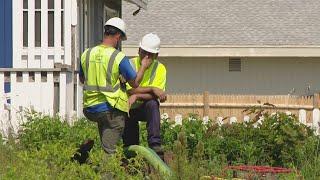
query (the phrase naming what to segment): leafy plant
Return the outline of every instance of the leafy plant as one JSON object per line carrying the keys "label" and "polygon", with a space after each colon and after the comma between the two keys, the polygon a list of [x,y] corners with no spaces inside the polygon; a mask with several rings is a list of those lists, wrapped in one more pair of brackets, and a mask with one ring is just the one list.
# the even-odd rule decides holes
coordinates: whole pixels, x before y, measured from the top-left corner
{"label": "leafy plant", "polygon": [[[280,166],[293,169],[297,174],[301,174],[306,179],[320,179],[320,137],[315,135],[309,127],[299,123],[296,116],[283,113],[270,114],[258,107],[247,110],[253,117],[249,122],[219,125],[210,121],[206,124],[196,115],[191,115],[187,118],[183,119],[182,124],[174,122],[167,118],[163,119],[161,125],[161,136],[163,144],[165,150],[173,152],[173,159],[169,164],[174,171],[174,179],[198,179],[204,176],[223,176],[224,166],[241,164],[252,165],[259,165]],[[57,117],[48,117],[34,112],[30,112],[24,125],[18,136],[11,136],[5,141],[0,140],[0,179],[104,179],[112,177],[118,179],[140,179],[146,176],[155,179],[162,179],[158,172],[152,171],[142,156],[137,156],[128,160],[128,165],[122,165],[124,157],[120,142],[116,155],[106,156],[101,147],[96,125],[84,119],[80,119],[71,125]],[[88,163],[81,165],[70,160],[77,147],[86,139],[92,139],[96,142],[90,154]],[[147,135],[145,123],[140,123],[140,139],[142,145],[147,146]],[[292,176],[280,176],[280,178],[286,179]],[[231,177],[230,173],[224,177]],[[293,175],[293,179],[297,176]]]}

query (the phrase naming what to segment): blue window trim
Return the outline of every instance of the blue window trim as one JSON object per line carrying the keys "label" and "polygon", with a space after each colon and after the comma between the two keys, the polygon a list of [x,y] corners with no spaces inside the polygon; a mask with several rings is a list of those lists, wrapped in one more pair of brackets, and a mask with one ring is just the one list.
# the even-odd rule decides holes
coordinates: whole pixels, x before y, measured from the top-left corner
{"label": "blue window trim", "polygon": [[12,0],[0,0],[0,55],[1,53],[0,60],[0,68],[12,68],[13,62],[13,53],[12,40],[13,42],[12,33]]}

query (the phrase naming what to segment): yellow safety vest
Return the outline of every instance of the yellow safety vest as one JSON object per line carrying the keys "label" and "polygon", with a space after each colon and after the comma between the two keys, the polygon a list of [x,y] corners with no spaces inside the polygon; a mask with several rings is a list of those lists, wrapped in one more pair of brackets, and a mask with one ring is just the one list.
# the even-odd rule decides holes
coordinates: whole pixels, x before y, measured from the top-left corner
{"label": "yellow safety vest", "polygon": [[[166,69],[164,65],[157,60],[154,60],[152,64],[150,66],[145,72],[142,80],[140,84],[140,87],[155,87],[165,90],[166,86]],[[139,57],[134,58],[130,59],[130,63],[134,70],[137,72],[141,65],[140,63],[141,61]],[[143,102],[144,101],[138,101],[132,105],[131,108],[132,109],[139,107]],[[131,89],[132,88],[127,82],[127,90]]]}
{"label": "yellow safety vest", "polygon": [[121,52],[112,47],[108,47],[103,45],[99,45],[88,49],[82,54],[81,59],[81,64],[84,74],[85,78],[83,90],[84,90],[83,97],[83,104],[85,108],[102,103],[107,102],[113,107],[122,111],[127,112],[129,111],[127,100],[128,102],[128,96],[125,90],[120,87],[119,74],[119,65],[121,61],[125,56],[124,53]]}

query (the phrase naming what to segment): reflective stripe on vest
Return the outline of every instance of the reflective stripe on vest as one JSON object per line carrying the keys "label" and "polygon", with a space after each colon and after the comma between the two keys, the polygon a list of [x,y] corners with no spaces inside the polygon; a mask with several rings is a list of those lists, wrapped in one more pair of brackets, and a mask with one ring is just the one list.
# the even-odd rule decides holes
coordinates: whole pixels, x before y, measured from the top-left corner
{"label": "reflective stripe on vest", "polygon": [[88,76],[89,65],[90,55],[92,48],[90,48],[87,53],[86,56],[86,74],[85,81],[84,85],[83,90],[92,91],[110,92],[116,92],[118,89],[119,91],[120,85],[116,83],[115,87],[112,87],[112,68],[116,57],[120,51],[116,50],[113,52],[109,60],[107,72],[107,77],[106,82],[107,82],[105,87],[90,85],[87,84]]}
{"label": "reflective stripe on vest", "polygon": [[115,92],[119,90],[120,86],[118,83],[116,86],[112,88],[111,86],[102,87],[100,86],[94,86],[84,85],[83,89],[89,91],[93,91],[108,92]]}
{"label": "reflective stripe on vest", "polygon": [[116,50],[112,53],[112,54],[109,61],[108,65],[107,76],[107,81],[111,86],[112,82],[111,80],[112,78],[112,70],[114,62],[116,57],[120,51]]}
{"label": "reflective stripe on vest", "polygon": [[85,84],[83,85],[87,85],[88,77],[88,73],[89,61],[92,48],[91,48],[89,49],[88,50],[88,51],[86,55],[86,60],[85,58],[86,62],[86,69]]}
{"label": "reflective stripe on vest", "polygon": [[[159,63],[157,60],[154,65],[150,74],[149,85],[150,85],[152,84],[154,80],[156,75],[156,71],[158,67]],[[134,70],[137,72],[136,64],[135,59],[132,59],[129,61]]]}
{"label": "reflective stripe on vest", "polygon": [[151,85],[153,82],[155,78],[156,72],[159,62],[157,61],[156,60],[156,65],[155,63],[151,72],[151,76],[149,81],[149,85]]}

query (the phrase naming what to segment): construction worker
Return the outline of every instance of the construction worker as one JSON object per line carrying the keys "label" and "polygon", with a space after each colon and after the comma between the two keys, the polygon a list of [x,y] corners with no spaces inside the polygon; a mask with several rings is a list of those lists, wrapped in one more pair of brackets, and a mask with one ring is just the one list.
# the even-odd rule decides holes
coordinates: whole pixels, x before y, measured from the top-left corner
{"label": "construction worker", "polygon": [[126,40],[126,33],[125,24],[123,20],[119,18],[111,18],[105,23],[104,30],[104,36],[102,44],[96,46],[85,50],[81,57],[80,79],[83,84],[83,103],[84,107],[83,112],[86,117],[91,121],[97,122],[101,142],[102,146],[106,153],[111,154],[115,152],[116,148],[116,144],[122,135],[128,110],[129,110],[127,93],[120,84],[119,76],[122,76],[132,87],[137,88],[142,80],[144,73],[148,68],[152,62],[150,56],[145,56],[142,61],[138,71],[136,72],[132,67],[129,60],[124,53],[116,49],[121,41],[122,40]]}
{"label": "construction worker", "polygon": [[163,159],[163,152],[161,147],[160,130],[160,121],[159,100],[163,103],[166,99],[165,86],[166,88],[166,69],[164,65],[160,63],[157,59],[160,48],[160,41],[159,37],[155,34],[150,33],[144,36],[141,41],[139,51],[139,56],[130,60],[131,65],[137,70],[142,66],[142,59],[146,56],[150,56],[152,59],[152,63],[148,69],[145,72],[144,76],[140,85],[138,88],[130,87],[130,85],[127,85],[128,94],[130,95],[129,100],[129,104],[131,108],[129,113],[129,117],[125,120],[125,128],[123,138],[123,142],[125,147],[131,145],[135,145],[139,144],[139,126],[138,121],[146,121],[148,137],[148,143],[149,147],[155,151]]}

